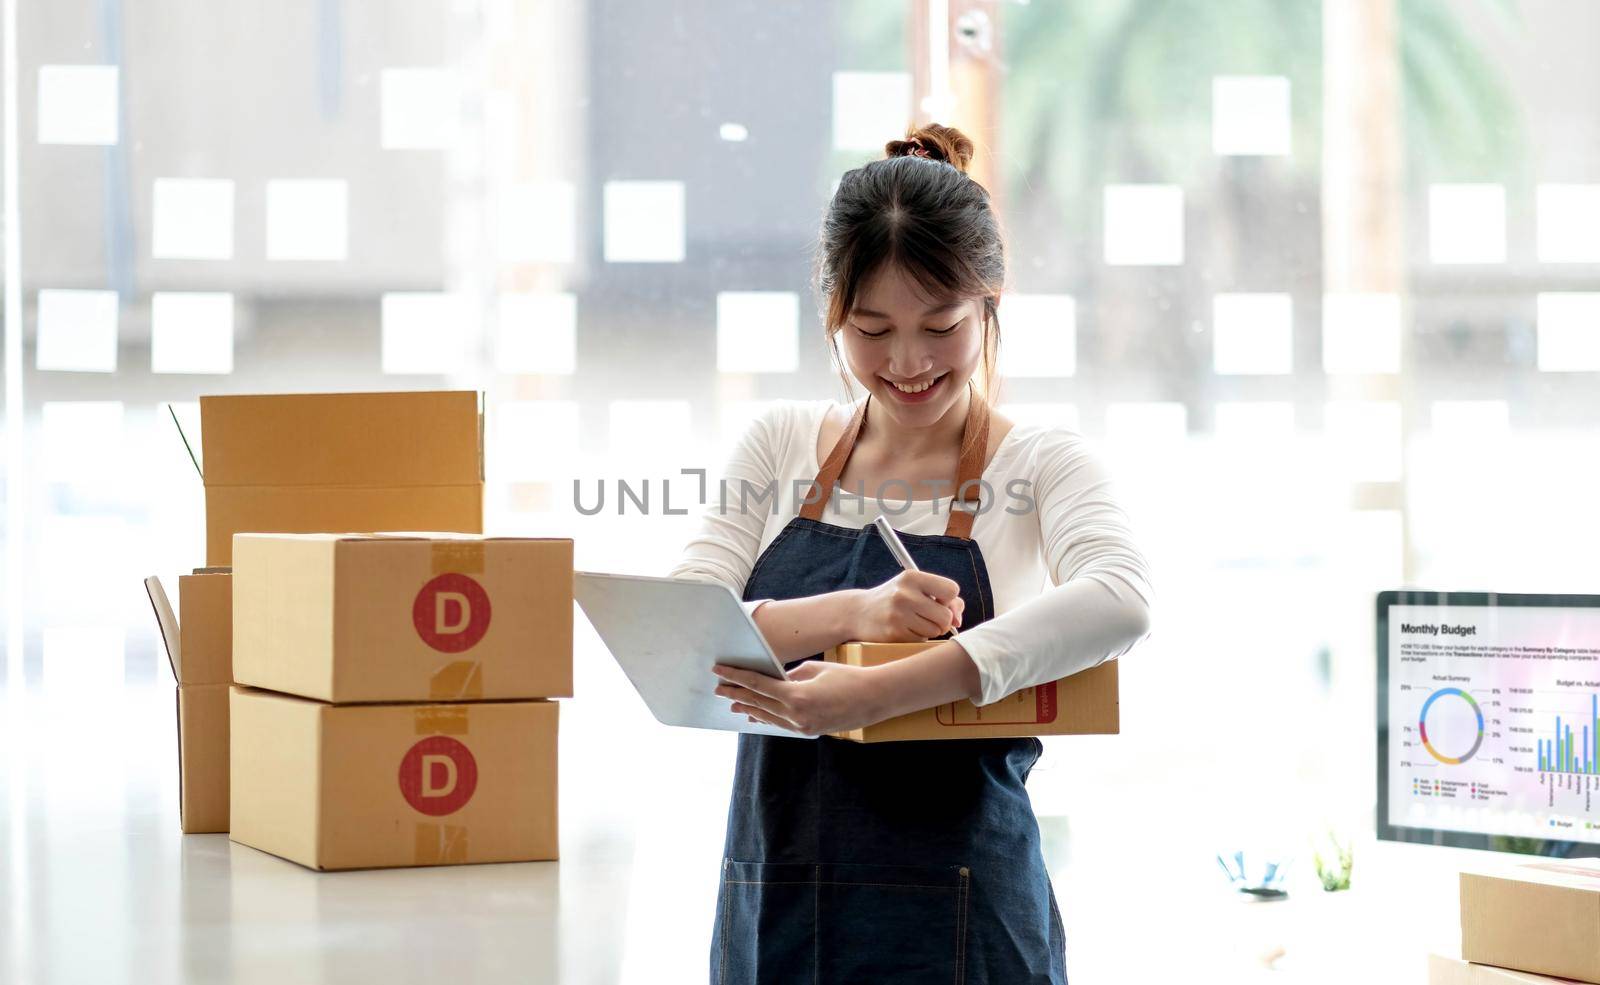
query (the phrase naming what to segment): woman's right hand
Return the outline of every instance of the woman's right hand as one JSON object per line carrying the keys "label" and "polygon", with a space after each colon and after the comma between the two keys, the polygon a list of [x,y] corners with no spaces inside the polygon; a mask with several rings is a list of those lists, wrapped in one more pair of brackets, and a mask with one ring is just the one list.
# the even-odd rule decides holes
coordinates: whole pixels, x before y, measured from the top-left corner
{"label": "woman's right hand", "polygon": [[852,640],[876,642],[910,642],[931,639],[961,625],[964,602],[959,596],[959,586],[955,581],[929,572],[906,570],[875,588],[855,590]]}

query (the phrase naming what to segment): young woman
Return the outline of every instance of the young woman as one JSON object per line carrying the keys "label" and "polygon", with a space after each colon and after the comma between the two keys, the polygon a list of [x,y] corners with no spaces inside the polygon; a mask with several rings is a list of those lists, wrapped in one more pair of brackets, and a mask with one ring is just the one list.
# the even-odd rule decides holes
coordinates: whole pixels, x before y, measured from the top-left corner
{"label": "young woman", "polygon": [[[886,145],[886,158],[845,173],[823,219],[816,284],[834,357],[867,392],[858,403],[782,402],[753,422],[726,466],[728,508],[712,506],[672,574],[723,582],[738,591],[792,678],[785,682],[719,666],[717,692],[748,718],[795,731],[795,738],[740,734],[710,963],[712,983],[1065,983],[1063,931],[1025,781],[1044,748],[1035,738],[857,744],[825,735],[960,699],[985,704],[1120,655],[1149,633],[1148,573],[1101,465],[1070,430],[1014,425],[990,408],[1006,252],[986,190],[965,173],[974,145],[956,129],[932,125]],[[930,641],[954,629],[959,635],[892,664],[866,669],[821,663],[820,651],[841,641]],[[921,570],[903,572],[870,525],[881,505]],[[759,497],[775,483],[779,502]]]}

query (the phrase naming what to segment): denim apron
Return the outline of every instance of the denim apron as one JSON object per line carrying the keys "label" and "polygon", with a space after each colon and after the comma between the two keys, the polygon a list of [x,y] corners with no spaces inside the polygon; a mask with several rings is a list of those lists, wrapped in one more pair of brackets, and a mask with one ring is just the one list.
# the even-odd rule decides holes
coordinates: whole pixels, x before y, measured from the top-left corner
{"label": "denim apron", "polygon": [[[824,736],[813,739],[740,734],[710,959],[712,985],[827,985],[848,983],[1065,984],[1064,937],[1059,912],[1042,856],[1038,826],[1024,783],[1043,749],[1037,738],[910,741],[863,744]],[[819,518],[850,456],[871,396],[865,398],[820,470],[808,501],[759,557],[745,586],[744,599],[787,599],[883,584],[901,570],[874,530],[826,524]],[[973,509],[951,508],[944,535],[900,535],[919,567],[957,581],[964,603],[963,630],[992,617],[992,595],[983,557],[971,533],[987,446],[988,410],[983,400],[971,392],[955,497]]]}

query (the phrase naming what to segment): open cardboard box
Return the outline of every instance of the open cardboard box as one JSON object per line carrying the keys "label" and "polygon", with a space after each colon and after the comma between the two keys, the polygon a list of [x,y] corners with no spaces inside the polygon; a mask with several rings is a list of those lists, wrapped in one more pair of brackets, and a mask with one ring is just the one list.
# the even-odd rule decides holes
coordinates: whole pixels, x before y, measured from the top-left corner
{"label": "open cardboard box", "polygon": [[320,870],[558,859],[557,743],[559,705],[551,701],[337,705],[238,686],[231,690],[232,840]]}
{"label": "open cardboard box", "polygon": [[[207,565],[231,565],[232,537],[237,532],[304,532],[358,530],[442,530],[477,533],[482,531],[483,463],[483,420],[480,394],[473,390],[362,393],[201,396],[200,405],[202,457],[194,461],[205,485]],[[195,443],[182,436],[192,455]]]}
{"label": "open cardboard box", "polygon": [[234,680],[238,683],[334,703],[563,698],[572,694],[573,540],[566,538],[488,538],[463,534],[241,534],[234,542]]}
{"label": "open cardboard box", "polygon": [[[1118,662],[1111,660],[1061,680],[1027,688],[991,704],[979,706],[969,701],[955,702],[833,735],[858,742],[1018,737],[1088,734],[1116,734],[1119,730]],[[901,643],[847,642],[824,652],[827,661],[865,667],[879,665],[917,653],[944,642],[936,641]]]}
{"label": "open cardboard box", "polygon": [[166,592],[156,576],[144,580],[176,684],[180,790],[179,797],[181,831],[188,833],[226,832],[229,828],[229,735],[228,690],[231,678],[231,579],[228,573],[214,569],[201,569],[179,578],[179,616],[175,616]]}

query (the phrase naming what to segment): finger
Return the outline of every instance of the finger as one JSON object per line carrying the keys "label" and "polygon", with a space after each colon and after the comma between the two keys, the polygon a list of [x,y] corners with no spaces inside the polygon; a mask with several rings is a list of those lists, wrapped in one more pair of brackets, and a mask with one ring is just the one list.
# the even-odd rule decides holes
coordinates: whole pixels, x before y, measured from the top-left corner
{"label": "finger", "polygon": [[713,669],[717,676],[747,689],[766,696],[781,699],[786,695],[790,682],[768,677],[762,674],[717,664]]}
{"label": "finger", "polygon": [[780,702],[744,688],[725,684],[716,687],[715,694],[741,704],[760,708],[772,714],[786,718],[790,710]]}
{"label": "finger", "polygon": [[818,660],[807,660],[787,672],[791,682],[798,681],[805,681],[813,679],[826,670],[826,662]]}
{"label": "finger", "polygon": [[924,594],[932,596],[942,602],[947,602],[959,595],[959,584],[951,579],[927,571],[908,571],[903,574],[908,583]]}
{"label": "finger", "polygon": [[732,709],[737,713],[743,714],[751,721],[764,723],[788,730],[798,732],[793,723],[753,706],[739,704],[735,704]]}
{"label": "finger", "polygon": [[954,616],[950,608],[943,604],[927,598],[916,600],[912,604],[912,611],[918,616],[937,627],[937,633],[941,633],[947,630],[953,622]]}

